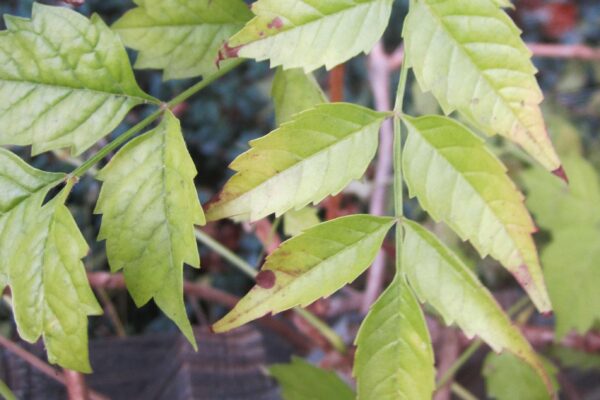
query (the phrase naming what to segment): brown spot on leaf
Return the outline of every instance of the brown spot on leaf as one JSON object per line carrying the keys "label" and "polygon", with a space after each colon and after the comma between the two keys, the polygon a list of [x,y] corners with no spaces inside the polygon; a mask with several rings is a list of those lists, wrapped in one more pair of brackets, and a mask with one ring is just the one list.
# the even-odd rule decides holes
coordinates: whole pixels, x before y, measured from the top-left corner
{"label": "brown spot on leaf", "polygon": [[217,68],[219,68],[222,61],[226,59],[234,58],[238,57],[238,55],[239,51],[242,46],[232,47],[231,48],[227,42],[226,42],[219,51],[216,61]]}
{"label": "brown spot on leaf", "polygon": [[276,281],[276,277],[273,271],[269,270],[262,270],[264,271],[260,271],[256,277],[256,282],[258,286],[264,289],[270,289],[275,285]]}
{"label": "brown spot on leaf", "polygon": [[561,166],[558,168],[551,172],[561,179],[566,183],[569,184],[569,180],[563,167],[564,166]]}
{"label": "brown spot on leaf", "polygon": [[266,26],[270,29],[281,29],[283,26],[283,22],[280,17],[276,17]]}

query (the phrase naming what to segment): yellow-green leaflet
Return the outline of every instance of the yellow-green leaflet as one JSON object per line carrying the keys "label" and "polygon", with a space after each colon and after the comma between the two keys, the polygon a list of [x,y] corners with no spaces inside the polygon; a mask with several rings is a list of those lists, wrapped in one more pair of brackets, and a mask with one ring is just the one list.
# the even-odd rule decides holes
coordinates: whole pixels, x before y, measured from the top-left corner
{"label": "yellow-green leaflet", "polygon": [[561,164],[548,135],[539,105],[544,98],[535,78],[536,70],[530,59],[531,53],[520,37],[520,31],[504,11],[499,6],[509,5],[506,0],[446,0],[413,0],[403,30],[407,59],[424,91],[432,91],[447,115],[456,109],[475,126],[490,135],[498,133],[517,143],[544,167],[560,175]]}
{"label": "yellow-green leaflet", "polygon": [[324,65],[328,70],[363,52],[368,53],[382,35],[387,25],[391,12],[393,0],[259,0],[252,4],[252,11],[256,16],[239,32],[228,41],[222,51],[222,57],[239,57],[253,58],[259,61],[270,59],[271,67],[282,66],[286,69],[293,68],[302,68],[308,73]]}
{"label": "yellow-green leaflet", "polygon": [[[284,70],[280,66],[276,72],[273,82],[271,94],[273,101],[275,110],[276,122],[279,125],[290,120],[296,114],[314,107],[315,105],[328,102],[327,98],[318,84],[312,74],[306,74],[300,69],[294,69]],[[307,206],[298,210],[292,209],[284,214],[284,233],[289,236],[294,236],[298,234],[302,231],[319,223],[318,211],[315,207]]]}
{"label": "yellow-green leaflet", "polygon": [[273,213],[279,216],[291,209],[299,209],[310,203],[317,203],[330,195],[339,193],[351,180],[361,178],[377,150],[379,127],[388,114],[376,112],[361,106],[344,103],[321,104],[294,116],[292,120],[265,136],[250,142],[251,149],[236,158],[229,167],[238,172],[229,180],[220,194],[206,206],[207,218],[213,220],[230,217],[239,220],[255,221]]}
{"label": "yellow-green leaflet", "polygon": [[509,351],[528,363],[548,385],[548,391],[551,387],[539,358],[529,343],[512,323],[492,295],[480,282],[464,263],[431,233],[416,223],[406,220],[403,223],[405,233],[402,255],[402,266],[410,284],[421,301],[429,303],[441,314],[448,326],[455,322],[469,338],[478,336],[496,352]]}
{"label": "yellow-green leaflet", "polygon": [[[102,311],[89,286],[85,269],[81,259],[86,256],[89,249],[73,218],[64,204],[72,186],[72,181],[53,199],[42,206],[43,201],[49,189],[56,185],[56,181],[29,193],[0,218],[0,269],[6,273],[11,290],[14,315],[19,334],[24,340],[35,343],[42,335],[50,363],[56,363],[63,367],[83,372],[91,372],[88,356],[88,339],[87,328],[89,315],[100,315]],[[35,174],[38,183],[51,176],[27,167],[20,172],[27,172],[30,178]]]}
{"label": "yellow-green leaflet", "polygon": [[333,220],[317,225],[286,241],[268,257],[257,277],[257,283],[246,296],[242,298],[233,310],[213,326],[215,332],[227,331],[270,313],[278,313],[299,305],[305,307],[320,298],[328,296],[355,279],[369,267],[389,230],[395,222],[393,218],[379,217],[367,215],[353,215]]}
{"label": "yellow-green leaflet", "polygon": [[372,307],[358,332],[356,340],[357,350],[355,358],[354,374],[357,379],[358,400],[430,400],[435,389],[435,378],[434,357],[430,337],[422,310],[411,289],[407,284],[403,276],[397,275],[395,279]]}
{"label": "yellow-green leaflet", "polygon": [[284,400],[351,400],[355,399],[355,395],[351,388],[332,371],[327,371],[317,367],[293,355],[291,363],[287,364],[275,364],[269,368],[269,372],[278,382],[282,389],[282,395]]}
{"label": "yellow-green leaflet", "polygon": [[138,7],[129,11],[112,26],[113,30],[118,33],[127,46],[140,51],[134,67],[141,69],[153,68],[164,69],[164,80],[179,79],[212,74],[218,70],[216,62],[219,49],[228,38],[244,26],[253,15],[242,0],[195,0],[191,1],[165,0],[134,0]]}
{"label": "yellow-green leaflet", "polygon": [[31,145],[33,154],[69,146],[73,155],[79,155],[116,127],[131,108],[138,104],[158,101],[143,92],[137,85],[126,52],[117,35],[111,31],[96,14],[90,20],[72,10],[34,3],[32,20],[6,15],[5,20],[8,30],[0,33],[0,97],[4,100],[0,104],[0,144]]}
{"label": "yellow-green leaflet", "polygon": [[98,178],[104,182],[95,212],[104,214],[99,239],[106,239],[106,249],[109,262],[114,272],[123,269],[128,289],[137,305],[141,306],[153,298],[158,306],[176,323],[194,346],[195,341],[185,309],[183,298],[183,262],[198,268],[200,263],[193,225],[204,224],[205,220],[197,195],[193,180],[197,172],[185,145],[178,120],[171,112],[167,110],[161,123],[157,128],[133,140],[123,147],[104,169],[98,174]]}
{"label": "yellow-green leaflet", "polygon": [[[499,354],[489,353],[485,360],[483,368],[483,374],[485,378],[486,390],[489,397],[499,400],[551,400],[556,399],[548,391],[544,383],[536,372],[530,366],[526,364],[520,359],[511,354]],[[552,393],[557,393],[559,386],[556,376],[558,372],[557,368],[548,360],[540,357],[547,376],[550,376],[551,384],[553,389]]]}
{"label": "yellow-green leaflet", "polygon": [[437,221],[444,221],[464,240],[469,240],[483,257],[489,255],[501,262],[506,269],[511,272],[527,292],[538,309],[542,312],[551,311],[551,306],[532,234],[536,230],[524,203],[524,198],[506,173],[506,168],[485,146],[482,140],[462,125],[448,118],[439,116],[426,116],[421,118],[403,117],[409,132],[403,155],[403,171],[411,197],[417,197],[423,208]]}

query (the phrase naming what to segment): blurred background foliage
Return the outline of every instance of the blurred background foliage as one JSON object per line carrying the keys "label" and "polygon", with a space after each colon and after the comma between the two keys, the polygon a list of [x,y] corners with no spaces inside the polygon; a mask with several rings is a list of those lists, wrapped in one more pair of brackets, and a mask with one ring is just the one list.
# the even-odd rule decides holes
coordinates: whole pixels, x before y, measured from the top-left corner
{"label": "blurred background foliage", "polygon": [[[267,63],[247,62],[194,97],[175,111],[180,118],[188,147],[199,171],[196,181],[199,195],[203,203],[209,200],[222,186],[231,173],[226,166],[248,147],[247,142],[265,134],[274,128],[274,111],[269,96],[273,74]],[[585,61],[572,59],[534,58],[540,83],[546,97],[544,108],[549,130],[561,155],[584,161],[593,171],[600,172],[600,61]],[[537,236],[543,259],[548,260],[554,238],[564,236],[563,231],[580,228],[576,215],[580,207],[588,207],[585,219],[590,221],[590,234],[568,237],[562,241],[582,239],[591,249],[600,247],[600,204],[593,204],[594,194],[569,209],[556,198],[563,189],[549,176],[541,176],[529,167],[520,151],[498,139],[494,139],[495,150],[508,165],[513,176],[531,196],[528,204],[542,230]],[[510,13],[520,27],[527,42],[577,44],[600,47],[600,1],[593,0],[518,0]],[[86,177],[75,188],[69,205],[92,249],[85,265],[92,271],[108,271],[102,243],[95,241],[101,219],[93,213],[99,189],[98,181]],[[202,281],[233,294],[243,295],[252,283],[241,273],[230,267],[216,254],[201,246],[202,267],[200,271],[186,269],[186,278],[191,281]],[[151,304],[137,310],[125,291],[110,291],[110,295],[128,334],[141,334],[145,332],[175,330],[174,325]],[[253,265],[259,266],[264,254],[261,243],[249,227],[222,221],[208,225],[205,231]],[[480,260],[474,250],[463,244],[445,227],[435,226],[436,232],[461,253],[489,287],[498,292],[518,292],[516,285],[506,273],[489,260]],[[373,107],[366,57],[362,56],[349,61],[345,68],[345,100]],[[141,87],[155,97],[168,101],[198,79],[163,82],[160,71],[136,71]],[[109,25],[135,5],[130,0],[87,0],[77,10],[84,14],[99,13]],[[569,350],[557,346],[550,349],[551,356],[566,366],[592,371],[599,371],[600,359],[597,355]],[[70,171],[78,161],[60,153],[49,153],[31,159],[28,149],[13,149],[36,167],[52,171]],[[368,202],[363,195],[373,172],[369,170],[362,185],[352,185],[340,200],[341,214],[368,210]],[[397,0],[384,40],[385,48],[391,53],[401,42],[402,21],[407,11],[408,0]],[[437,104],[430,95],[422,93],[412,79],[406,111],[412,114],[440,113]],[[591,289],[600,287],[600,249],[594,253],[574,254],[568,260],[575,262],[592,254],[596,257],[587,269],[578,269],[580,275],[574,285],[575,291],[579,282],[591,282]],[[30,17],[33,0],[0,0],[0,13]],[[115,335],[115,328],[107,317],[91,318],[90,333],[92,338]],[[202,302],[189,305],[192,322],[201,323],[192,310],[200,308],[211,322],[225,311],[222,307]],[[359,315],[343,316],[331,323],[350,343],[353,334],[350,328],[358,322]],[[142,107],[135,109],[107,141],[112,140],[151,111]],[[14,332],[8,307],[3,305],[0,311],[2,334]],[[412,201],[406,203],[406,215],[417,220],[425,216],[416,203]],[[578,184],[584,188],[598,187],[598,174],[585,175]],[[328,73],[322,69],[315,74],[324,89],[328,91]],[[540,219],[559,217],[561,212],[568,213],[559,223],[540,223]],[[600,308],[598,296],[590,300],[584,298],[583,303]],[[281,225],[279,229],[282,236],[295,230]],[[363,289],[364,279],[353,284],[356,289]],[[66,5],[59,1],[46,0],[42,3]],[[557,253],[573,246],[567,241]],[[98,150],[105,142],[92,149],[84,157]],[[544,190],[538,182],[549,181]],[[548,325],[548,318],[539,322]],[[597,386],[595,394],[600,398]]]}

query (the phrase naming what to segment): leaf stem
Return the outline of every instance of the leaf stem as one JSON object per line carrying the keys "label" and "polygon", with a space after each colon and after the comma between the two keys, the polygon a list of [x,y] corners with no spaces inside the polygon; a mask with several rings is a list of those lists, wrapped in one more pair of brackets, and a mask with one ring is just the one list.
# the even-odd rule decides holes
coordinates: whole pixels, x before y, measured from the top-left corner
{"label": "leaf stem", "polygon": [[[213,250],[227,260],[241,271],[253,279],[257,276],[257,271],[251,265],[201,230],[197,229],[195,231],[197,240]],[[320,333],[323,337],[327,339],[334,348],[341,353],[346,353],[346,347],[343,341],[338,334],[334,331],[326,324],[307,310],[296,307],[293,310]]]}
{"label": "leaf stem", "polygon": [[475,396],[464,387],[461,385],[457,383],[453,383],[451,386],[451,391],[459,398],[463,400],[479,400]]}
{"label": "leaf stem", "polygon": [[403,187],[402,164],[402,126],[400,116],[402,113],[406,88],[408,72],[407,60],[405,56],[400,73],[399,84],[397,90],[394,109],[393,126],[394,124],[394,145],[393,149],[394,155],[394,201],[395,215],[398,220],[396,228],[396,270],[401,271],[402,244],[403,238],[403,230],[401,221],[403,217]]}
{"label": "leaf stem", "polygon": [[246,60],[237,60],[228,64],[217,72],[192,86],[163,105],[116,139],[104,147],[93,156],[78,167],[69,176],[82,177],[88,171],[109,154],[137,134],[156,120],[163,114],[166,109],[170,109],[184,102],[195,94],[243,63]]}
{"label": "leaf stem", "polygon": [[220,243],[208,235],[204,232],[196,228],[195,233],[197,240],[213,250],[236,267],[242,272],[253,279],[257,276],[257,271],[244,260],[228,249]]}
{"label": "leaf stem", "polygon": [[14,394],[6,384],[4,381],[0,380],[0,395],[6,400],[17,400],[16,396]]}

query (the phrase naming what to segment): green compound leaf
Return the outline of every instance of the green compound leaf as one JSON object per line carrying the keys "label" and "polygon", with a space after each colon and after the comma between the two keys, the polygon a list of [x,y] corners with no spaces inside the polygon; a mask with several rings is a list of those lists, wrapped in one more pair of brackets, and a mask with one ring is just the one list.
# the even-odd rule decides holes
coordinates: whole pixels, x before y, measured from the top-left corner
{"label": "green compound leaf", "polygon": [[33,154],[69,146],[74,155],[80,154],[114,129],[132,107],[142,103],[158,102],[143,92],[137,85],[125,50],[117,36],[95,15],[90,20],[71,10],[34,3],[32,20],[9,16],[4,16],[8,30],[0,33],[0,144],[21,145],[32,145]]}
{"label": "green compound leaf", "polygon": [[193,225],[205,224],[205,220],[193,181],[197,171],[185,145],[178,120],[168,111],[157,128],[129,142],[98,175],[98,179],[104,181],[95,213],[103,213],[103,221],[99,236],[100,240],[106,239],[107,255],[113,272],[123,269],[128,288],[137,305],[142,306],[153,298],[158,306],[176,323],[191,343],[196,344],[185,309],[183,298],[183,262],[198,268],[200,263]]}
{"label": "green compound leaf", "polygon": [[198,0],[181,2],[177,0],[134,0],[138,7],[128,12],[111,27],[119,34],[126,46],[140,51],[134,68],[144,69],[151,68],[164,69],[164,80],[188,78],[202,75],[207,76],[217,72],[216,61],[219,49],[228,38],[243,27],[252,16],[246,4],[240,0]]}
{"label": "green compound leaf", "polygon": [[365,215],[354,215],[336,219],[320,224],[285,242],[269,256],[257,277],[257,284],[236,306],[231,312],[213,326],[215,332],[227,331],[270,313],[275,314],[299,305],[305,307],[320,298],[328,296],[346,284],[354,280],[367,269],[375,257],[388,231],[395,224],[395,219]]}
{"label": "green compound leaf", "polygon": [[600,224],[600,181],[597,173],[592,165],[580,156],[573,155],[565,158],[564,163],[565,169],[569,177],[569,185],[539,169],[533,168],[522,173],[520,177],[528,190],[527,205],[534,215],[537,223],[544,228],[555,231],[570,227],[584,226],[592,226]]}
{"label": "green compound leaf", "polygon": [[329,69],[348,60],[362,52],[369,52],[385,30],[391,13],[393,0],[259,0],[252,5],[252,10],[256,16],[239,32],[230,39],[221,52],[222,57],[239,57],[253,58],[259,61],[269,59],[272,67],[282,65],[285,69],[296,68],[303,68],[306,72],[310,72],[324,65]]}
{"label": "green compound leaf", "polygon": [[600,259],[600,227],[571,225],[553,233],[553,241],[542,253],[542,260],[545,266],[545,275],[555,312],[557,338],[562,338],[573,329],[582,334],[593,328],[600,319],[600,269],[598,263]]}
{"label": "green compound leaf", "polygon": [[516,355],[531,365],[544,380],[548,379],[538,357],[528,342],[511,322],[491,294],[480,282],[477,278],[451,250],[444,245],[431,233],[414,222],[404,220],[405,236],[402,255],[403,269],[412,288],[414,288],[420,300],[431,304],[443,317],[448,326],[455,322],[470,339],[477,335],[496,352],[506,350]]}
{"label": "green compound leaf", "polygon": [[[521,360],[511,354],[498,354],[490,353],[485,360],[483,370],[483,374],[485,378],[487,393],[490,397],[499,400],[552,400],[554,397],[547,391],[544,383],[532,368]],[[543,363],[546,375],[550,377],[553,389],[551,393],[557,393],[559,386],[556,377],[558,371],[556,367],[546,359],[542,358]]]}
{"label": "green compound leaf", "polygon": [[339,193],[349,182],[362,176],[377,151],[379,126],[390,113],[381,113],[356,105],[344,103],[320,104],[297,115],[291,121],[283,124],[280,128],[261,138],[250,142],[251,149],[234,160],[230,167],[238,173],[231,178],[222,191],[207,207],[207,219],[214,220],[230,217],[239,220],[257,220],[274,213],[278,216],[291,209],[299,209],[312,202],[316,204],[329,195]]}
{"label": "green compound leaf", "polygon": [[315,366],[297,357],[293,356],[290,364],[277,364],[270,367],[269,372],[278,382],[282,389],[283,400],[351,400],[355,399],[355,395],[351,388],[344,382],[339,377],[335,372],[322,369]]}
{"label": "green compound leaf", "polygon": [[283,70],[280,66],[275,75],[271,95],[275,104],[276,123],[279,125],[292,119],[294,115],[302,111],[312,108],[318,104],[327,103],[328,99],[312,75],[313,74],[306,74],[300,69]]}
{"label": "green compound leaf", "polygon": [[358,399],[388,400],[403,399],[426,400],[431,399],[435,386],[435,374],[433,350],[423,312],[412,291],[403,278],[397,276],[391,284],[372,307],[358,333],[356,341],[357,348],[354,371],[357,381]]}
{"label": "green compound leaf", "polygon": [[[42,203],[51,185],[34,193],[0,218],[1,269],[8,272],[8,280],[11,287],[14,314],[19,334],[24,340],[34,343],[42,336],[48,353],[50,363],[57,363],[63,367],[83,372],[91,372],[88,355],[87,316],[101,314],[102,310],[90,289],[84,265],[81,261],[89,249],[73,218],[64,204],[72,186],[70,182],[58,196],[42,207]],[[5,241],[10,241],[10,247],[6,246]]]}
{"label": "green compound leaf", "polygon": [[456,109],[474,125],[489,135],[498,133],[517,143],[548,170],[561,174],[561,164],[549,138],[539,105],[543,99],[543,95],[535,79],[536,70],[530,59],[531,53],[520,37],[520,32],[511,19],[495,3],[506,5],[507,1],[473,0],[467,2],[461,1],[417,0],[412,2],[404,27],[405,47],[408,61],[413,68],[417,79],[422,89],[433,92],[447,115]]}
{"label": "green compound leaf", "polygon": [[403,117],[409,131],[409,136],[404,150],[403,169],[411,197],[416,196],[424,209],[437,221],[444,221],[464,240],[469,240],[483,257],[490,255],[501,262],[506,269],[511,272],[527,292],[541,312],[551,311],[551,307],[532,234],[535,230],[532,220],[523,203],[523,197],[506,173],[506,168],[485,146],[482,140],[462,125],[446,117],[428,116],[419,118]]}

